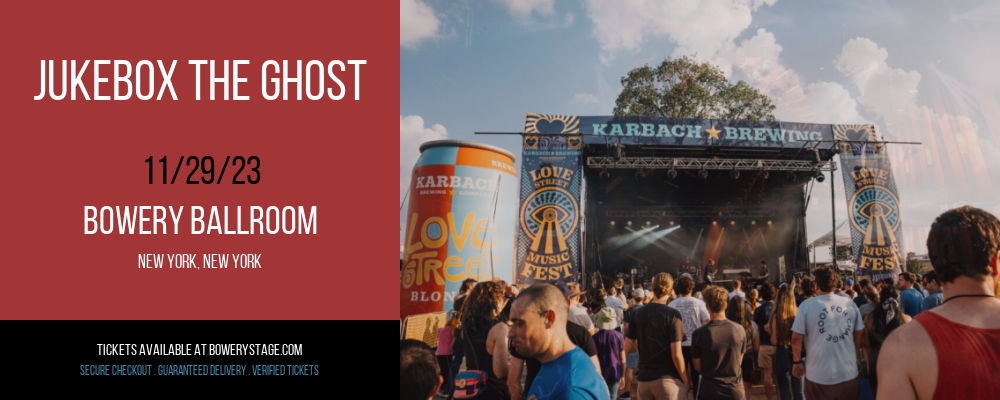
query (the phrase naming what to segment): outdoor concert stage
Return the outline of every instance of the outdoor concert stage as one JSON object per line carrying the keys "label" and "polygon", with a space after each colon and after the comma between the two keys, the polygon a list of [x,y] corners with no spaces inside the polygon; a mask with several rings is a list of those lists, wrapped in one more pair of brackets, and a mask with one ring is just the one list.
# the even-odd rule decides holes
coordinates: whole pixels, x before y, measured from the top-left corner
{"label": "outdoor concert stage", "polygon": [[[523,132],[478,132],[484,134],[516,134],[522,136],[517,239],[513,279],[520,286],[558,281],[583,283],[583,288],[601,286],[600,279],[627,278],[637,270],[637,280],[646,281],[657,272],[677,273],[687,257],[694,266],[704,266],[710,258],[717,262],[716,281],[757,275],[761,261],[768,262],[771,282],[779,283],[809,269],[805,223],[811,183],[844,179],[857,273],[879,279],[896,275],[901,268],[899,200],[885,145],[871,124],[831,124],[626,116],[587,116],[528,114]],[[834,228],[836,210],[831,209],[830,227]],[[845,168],[838,173],[835,155]]]}
{"label": "outdoor concert stage", "polygon": [[756,275],[761,261],[767,261],[774,282],[782,280],[781,264],[787,275],[808,270],[808,261],[805,216],[809,183],[819,179],[831,179],[831,160],[836,153],[831,143],[807,142],[788,148],[748,148],[744,146],[659,146],[603,144],[589,140],[584,152],[586,190],[585,269],[599,271],[606,277],[628,276],[634,268],[644,280],[659,272],[668,272],[677,277],[686,258],[695,266],[707,265],[708,259],[714,259],[720,272],[714,279],[740,279],[738,274],[721,275],[724,271],[747,270]]}

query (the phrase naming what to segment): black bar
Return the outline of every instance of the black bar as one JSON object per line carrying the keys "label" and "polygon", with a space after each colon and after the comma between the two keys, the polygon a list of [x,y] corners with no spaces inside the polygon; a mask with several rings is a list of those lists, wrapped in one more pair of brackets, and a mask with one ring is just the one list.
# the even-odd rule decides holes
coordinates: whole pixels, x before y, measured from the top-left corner
{"label": "black bar", "polygon": [[[830,181],[831,187],[831,201],[832,223],[833,230],[832,235],[833,244],[832,253],[833,263],[835,270],[839,271],[839,267],[837,264],[837,250],[836,231],[837,227],[836,223],[835,200],[835,173],[831,172],[831,177]],[[846,178],[845,180],[845,186],[846,184]]]}
{"label": "black bar", "polygon": [[[4,355],[4,380],[24,383],[44,378],[49,384],[81,390],[107,390],[124,385],[145,385],[149,390],[158,391],[195,384],[217,385],[232,388],[286,387],[294,391],[307,389],[330,393],[330,383],[342,375],[346,364],[370,365],[363,355],[347,356],[344,346],[365,347],[375,343],[344,334],[366,329],[376,337],[379,331],[391,329],[386,322],[360,324],[354,321],[196,320],[13,320],[0,322],[8,347]],[[258,348],[257,354],[221,355],[140,355],[128,353],[149,344],[158,345],[189,344],[209,348],[213,345],[248,344]],[[126,355],[101,355],[98,344],[120,345],[116,349],[125,349]],[[284,374],[262,374],[261,365],[284,365]],[[277,345],[277,355],[261,354],[258,344]],[[205,366],[185,370],[190,373],[178,375],[169,373],[179,371],[173,367],[185,365]],[[125,375],[113,373],[113,366],[150,366],[123,370]],[[295,347],[283,345],[301,345],[301,354],[281,354]]]}
{"label": "black bar", "polygon": [[833,143],[841,142],[844,143],[872,143],[895,144],[909,144],[922,145],[922,142],[905,142],[883,141],[866,141],[858,140],[854,141],[850,140],[825,140],[823,141],[818,141],[816,142]]}

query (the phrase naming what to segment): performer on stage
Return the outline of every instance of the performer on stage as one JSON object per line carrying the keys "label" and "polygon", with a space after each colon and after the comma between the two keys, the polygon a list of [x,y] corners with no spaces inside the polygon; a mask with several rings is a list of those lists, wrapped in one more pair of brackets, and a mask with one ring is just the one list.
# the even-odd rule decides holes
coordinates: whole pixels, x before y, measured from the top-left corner
{"label": "performer on stage", "polygon": [[768,280],[769,274],[768,265],[767,267],[766,261],[761,261],[761,270],[759,273],[759,278],[761,281],[761,283]]}
{"label": "performer on stage", "polygon": [[692,264],[690,260],[690,257],[686,257],[685,261],[681,264],[681,273],[688,273],[693,275],[691,276],[697,276],[697,267]]}
{"label": "performer on stage", "polygon": [[713,281],[713,277],[717,270],[714,260],[709,259],[707,264],[703,270],[702,283],[711,284]]}

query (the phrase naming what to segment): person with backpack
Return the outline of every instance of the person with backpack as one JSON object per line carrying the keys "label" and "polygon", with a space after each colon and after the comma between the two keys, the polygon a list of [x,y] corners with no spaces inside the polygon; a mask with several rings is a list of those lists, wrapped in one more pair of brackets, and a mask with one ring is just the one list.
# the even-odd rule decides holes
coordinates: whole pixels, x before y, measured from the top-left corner
{"label": "person with backpack", "polygon": [[457,385],[455,390],[478,391],[477,400],[510,400],[510,395],[505,379],[508,374],[509,367],[507,338],[509,330],[507,323],[501,318],[501,312],[506,306],[505,286],[498,282],[489,281],[477,284],[466,299],[463,308],[460,331],[463,339],[467,370],[457,375],[456,380],[465,381],[462,376],[480,372],[479,380],[485,380],[485,386],[470,388]]}

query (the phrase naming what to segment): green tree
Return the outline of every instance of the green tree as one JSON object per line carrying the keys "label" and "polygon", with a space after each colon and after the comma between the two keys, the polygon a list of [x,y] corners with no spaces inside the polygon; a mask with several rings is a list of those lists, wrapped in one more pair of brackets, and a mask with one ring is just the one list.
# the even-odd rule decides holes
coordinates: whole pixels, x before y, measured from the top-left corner
{"label": "green tree", "polygon": [[[835,260],[840,261],[853,260],[853,253],[852,246],[848,245],[836,245],[836,255]],[[832,258],[834,250],[834,246],[830,247],[831,256]]]}
{"label": "green tree", "polygon": [[906,261],[906,271],[922,275],[928,272],[932,269],[929,262],[919,260],[915,258],[908,258]]}
{"label": "green tree", "polygon": [[614,116],[655,116],[675,118],[686,118],[776,121],[773,112],[775,108],[769,97],[742,81],[732,84],[717,66],[707,62],[699,63],[690,56],[678,58],[668,58],[655,68],[647,65],[633,69],[620,80],[623,88],[616,101]]}

